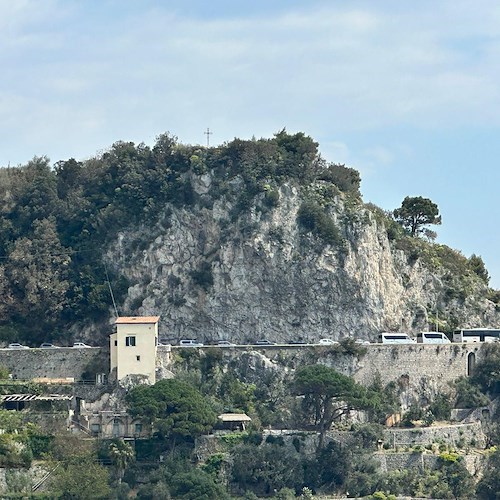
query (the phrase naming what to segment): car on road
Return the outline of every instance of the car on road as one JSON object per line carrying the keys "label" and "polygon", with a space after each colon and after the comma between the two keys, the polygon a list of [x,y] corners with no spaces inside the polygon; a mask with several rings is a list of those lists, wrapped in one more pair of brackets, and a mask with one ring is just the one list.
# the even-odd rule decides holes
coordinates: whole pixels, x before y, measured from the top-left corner
{"label": "car on road", "polygon": [[259,339],[261,340],[257,340],[255,344],[258,345],[275,345],[275,342],[271,341],[267,339]]}
{"label": "car on road", "polygon": [[203,347],[204,344],[193,339],[182,339],[181,341],[180,339],[179,345],[183,347]]}
{"label": "car on road", "polygon": [[89,348],[92,347],[82,342],[75,342],[72,347],[75,348]]}
{"label": "car on road", "polygon": [[11,343],[8,345],[8,349],[29,349],[29,347],[16,342],[15,343]]}
{"label": "car on road", "polygon": [[355,342],[356,344],[367,345],[365,344],[369,344],[371,343],[367,340],[363,339],[356,339]]}
{"label": "car on road", "polygon": [[220,347],[233,347],[237,344],[235,344],[229,341],[225,340],[219,340],[216,345]]}
{"label": "car on road", "polygon": [[40,348],[45,349],[50,349],[59,348],[59,346],[57,346],[51,343],[45,342],[40,345]]}
{"label": "car on road", "polygon": [[328,338],[324,338],[319,340],[318,344],[323,345],[331,345],[338,344],[339,342]]}

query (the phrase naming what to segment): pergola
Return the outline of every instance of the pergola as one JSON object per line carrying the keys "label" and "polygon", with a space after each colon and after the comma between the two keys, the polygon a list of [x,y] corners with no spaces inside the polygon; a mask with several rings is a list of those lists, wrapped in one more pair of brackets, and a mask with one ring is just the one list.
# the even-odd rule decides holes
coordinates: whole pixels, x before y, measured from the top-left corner
{"label": "pergola", "polygon": [[25,394],[11,394],[0,396],[3,407],[6,409],[19,411],[25,408],[26,404],[33,401],[46,401],[50,402],[61,401],[70,401],[72,398],[72,396],[56,394],[45,395]]}
{"label": "pergola", "polygon": [[237,428],[241,430],[245,430],[245,424],[251,421],[250,417],[244,413],[224,413],[220,415],[219,414],[218,418],[221,422],[224,428],[228,429],[233,430]]}

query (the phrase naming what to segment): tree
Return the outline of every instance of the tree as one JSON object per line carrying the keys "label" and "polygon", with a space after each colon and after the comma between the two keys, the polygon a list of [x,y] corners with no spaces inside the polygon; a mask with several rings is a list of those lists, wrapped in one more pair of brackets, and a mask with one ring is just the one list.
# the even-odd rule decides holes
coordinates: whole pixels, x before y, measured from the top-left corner
{"label": "tree", "polygon": [[109,445],[109,454],[111,461],[115,467],[118,479],[118,483],[122,483],[121,482],[123,478],[124,472],[127,466],[135,457],[134,450],[130,444],[120,439],[117,439]]}
{"label": "tree", "polygon": [[367,389],[367,405],[366,409],[368,413],[370,421],[377,422],[381,424],[385,423],[387,417],[396,412],[399,408],[399,400],[394,381],[384,386],[382,384],[380,374],[377,373],[374,377],[372,384]]}
{"label": "tree", "polygon": [[342,164],[336,164],[332,163],[325,166],[320,170],[317,176],[318,179],[334,183],[342,192],[359,195],[359,191],[361,180],[359,172]]}
{"label": "tree", "polygon": [[494,396],[500,393],[500,347],[495,343],[486,346],[486,352],[484,352],[484,358],[475,366],[471,382],[479,387],[484,392]]}
{"label": "tree", "polygon": [[352,450],[331,440],[325,447],[317,451],[316,455],[307,460],[304,464],[304,481],[307,486],[316,489],[321,488],[322,491],[335,491],[342,487],[347,479],[353,471],[353,455]]}
{"label": "tree", "polygon": [[484,468],[484,475],[477,485],[476,494],[477,498],[487,500],[500,498],[500,449],[496,449],[488,458],[487,467]]}
{"label": "tree", "polygon": [[296,395],[304,396],[303,403],[303,408],[308,416],[312,417],[313,424],[320,431],[320,438],[318,448],[322,448],[325,432],[331,428],[332,423],[340,418],[351,410],[364,408],[368,406],[366,390],[351,378],[341,374],[333,369],[323,365],[317,364],[303,367],[297,370],[293,383],[293,388]]}
{"label": "tree", "polygon": [[287,487],[300,488],[303,484],[303,465],[299,454],[289,447],[266,443],[259,446],[245,444],[235,447],[231,454],[231,482],[242,491],[251,490],[258,495],[266,496]]}
{"label": "tree", "polygon": [[469,261],[469,265],[474,273],[487,285],[489,284],[489,280],[490,278],[489,274],[481,257],[474,254],[472,254],[468,261]]}
{"label": "tree", "polygon": [[25,166],[15,170],[14,178],[10,187],[11,191],[12,208],[7,216],[12,223],[15,235],[20,236],[28,232],[34,221],[48,218],[51,216],[56,216],[59,212],[59,200],[57,194],[57,181],[55,173],[51,170],[48,157],[35,157]]}
{"label": "tree", "polygon": [[172,498],[188,500],[224,500],[229,498],[222,485],[216,483],[210,475],[200,470],[193,470],[191,471],[177,474],[172,477],[170,485],[170,491]]}
{"label": "tree", "polygon": [[174,446],[177,439],[185,440],[190,439],[207,432],[212,428],[216,421],[216,415],[207,399],[194,387],[187,383],[173,379],[161,380],[152,386],[139,386],[131,390],[127,396],[127,402],[129,406],[129,413],[134,417],[141,418],[153,424],[160,435],[171,439]]}
{"label": "tree", "polygon": [[473,383],[470,378],[464,377],[460,377],[454,383],[456,394],[455,408],[475,408],[487,405],[489,401],[488,397],[480,391],[479,387]]}
{"label": "tree", "polygon": [[403,201],[401,207],[393,212],[395,219],[405,228],[410,231],[411,236],[413,237],[419,234],[425,234],[426,230],[423,226],[431,224],[437,225],[441,224],[441,217],[439,214],[438,206],[429,199],[421,197],[407,197]]}
{"label": "tree", "polygon": [[106,499],[110,497],[111,491],[109,484],[109,473],[105,468],[97,463],[90,457],[74,456],[67,461],[60,464],[55,471],[51,484],[51,491],[57,494],[57,498],[74,500],[101,499]]}
{"label": "tree", "polygon": [[4,272],[8,281],[8,295],[12,295],[14,299],[10,313],[13,317],[20,318],[36,316],[50,324],[55,323],[66,305],[66,295],[69,287],[68,276],[68,270],[71,259],[59,240],[55,218],[51,217],[47,219],[35,220],[33,224],[33,234],[30,238],[24,237],[17,239],[13,246],[8,266],[5,267]]}
{"label": "tree", "polygon": [[459,499],[466,499],[474,497],[474,481],[467,469],[461,456],[453,453],[449,454],[444,453],[440,455],[438,463],[441,476],[441,482],[447,485],[453,497]]}

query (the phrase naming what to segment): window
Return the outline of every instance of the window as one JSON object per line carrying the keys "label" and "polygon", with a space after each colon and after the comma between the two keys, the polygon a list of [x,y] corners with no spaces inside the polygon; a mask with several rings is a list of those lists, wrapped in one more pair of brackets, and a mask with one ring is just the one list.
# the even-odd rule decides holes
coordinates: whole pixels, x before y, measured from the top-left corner
{"label": "window", "polygon": [[93,423],[95,424],[91,424],[91,429],[90,427],[91,432],[95,435],[100,433],[101,428],[100,424],[99,424]]}
{"label": "window", "polygon": [[125,342],[126,346],[136,346],[136,337],[134,336],[128,336],[125,338]]}
{"label": "window", "polygon": [[136,358],[137,361],[140,361],[140,355],[137,355]]}
{"label": "window", "polygon": [[137,435],[141,433],[142,431],[142,423],[136,423],[135,426],[135,434]]}
{"label": "window", "polygon": [[115,346],[119,345],[118,344],[117,340],[115,340],[114,343]]}

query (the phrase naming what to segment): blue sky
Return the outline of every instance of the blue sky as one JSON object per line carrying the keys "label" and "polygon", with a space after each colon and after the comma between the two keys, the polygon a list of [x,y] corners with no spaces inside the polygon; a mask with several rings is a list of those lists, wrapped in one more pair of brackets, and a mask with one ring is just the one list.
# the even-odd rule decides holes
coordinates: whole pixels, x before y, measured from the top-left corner
{"label": "blue sky", "polygon": [[169,131],[185,143],[205,143],[204,131],[210,126],[212,145],[235,138],[268,137],[285,126],[289,132],[303,131],[319,142],[322,155],[329,161],[344,163],[361,171],[363,198],[389,211],[399,206],[406,195],[428,197],[438,204],[444,223],[437,228],[439,242],[461,251],[466,256],[481,255],[490,273],[492,286],[500,289],[500,236],[497,229],[500,144],[500,4],[494,0],[386,1],[217,1],[0,0],[0,166],[24,164],[34,156],[48,155],[52,162],[73,157],[82,160],[110,147],[117,139],[152,145],[159,134]]}

